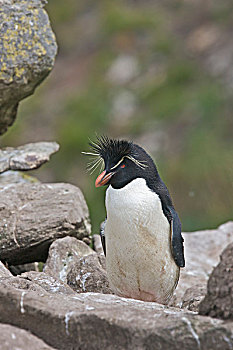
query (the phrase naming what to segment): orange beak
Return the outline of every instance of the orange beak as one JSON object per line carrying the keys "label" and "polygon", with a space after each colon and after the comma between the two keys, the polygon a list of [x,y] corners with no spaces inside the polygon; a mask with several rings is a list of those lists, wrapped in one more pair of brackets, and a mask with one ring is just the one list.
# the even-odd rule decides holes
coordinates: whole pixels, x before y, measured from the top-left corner
{"label": "orange beak", "polygon": [[106,171],[103,171],[97,178],[95,182],[95,187],[100,187],[106,184],[115,173],[116,172],[111,172],[106,175]]}

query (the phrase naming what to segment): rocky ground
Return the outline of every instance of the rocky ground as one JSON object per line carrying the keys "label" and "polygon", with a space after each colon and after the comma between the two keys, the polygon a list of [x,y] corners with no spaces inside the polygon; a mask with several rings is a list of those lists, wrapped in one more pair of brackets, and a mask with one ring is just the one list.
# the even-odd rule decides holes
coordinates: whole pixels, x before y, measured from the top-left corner
{"label": "rocky ground", "polygon": [[37,168],[49,159],[50,155],[58,150],[59,146],[55,143],[44,142],[26,145],[14,149],[9,147],[0,151],[0,208],[1,212],[0,237],[0,348],[4,350],[51,349],[177,349],[233,349],[233,291],[232,278],[233,222],[228,222],[213,230],[184,233],[186,266],[181,272],[179,284],[169,304],[164,305],[123,298],[114,295],[110,289],[105,267],[105,260],[99,235],[91,235],[91,228],[88,207],[80,189],[70,184],[62,183],[39,183],[37,180],[18,171]]}
{"label": "rocky ground", "polygon": [[87,205],[80,189],[68,184],[43,184],[31,182],[31,178],[25,179],[22,175],[12,176],[12,171],[7,171],[5,175],[0,175],[1,199],[0,255],[2,261],[0,265],[0,343],[3,350],[24,349],[164,349],[233,349],[233,312],[232,261],[233,221],[222,225],[218,229],[187,233],[183,233],[185,241],[186,268],[182,269],[179,284],[169,305],[164,305],[123,298],[113,295],[109,287],[105,266],[105,259],[101,246],[99,235],[90,236],[91,229]]}
{"label": "rocky ground", "polygon": [[[213,230],[184,233],[186,266],[181,272],[179,284],[169,305],[164,305],[123,298],[114,295],[109,287],[105,266],[105,259],[101,246],[99,235],[92,235],[88,208],[81,190],[75,186],[65,183],[41,183],[34,178],[21,173],[18,171],[35,169],[50,159],[50,155],[57,151],[59,147],[56,143],[46,142],[38,142],[15,148],[5,148],[0,151],[0,344],[0,350],[79,349],[106,349],[139,350],[144,349],[225,350],[233,348],[233,222],[228,222]],[[0,38],[0,48],[3,53],[0,59],[1,72],[0,77],[0,133],[4,133],[14,121],[19,101],[26,96],[31,94],[52,68],[56,51],[56,43],[50,27],[47,15],[43,8],[45,1],[36,0],[26,1],[0,0],[0,29],[3,34]],[[114,79],[121,78],[118,74]]]}

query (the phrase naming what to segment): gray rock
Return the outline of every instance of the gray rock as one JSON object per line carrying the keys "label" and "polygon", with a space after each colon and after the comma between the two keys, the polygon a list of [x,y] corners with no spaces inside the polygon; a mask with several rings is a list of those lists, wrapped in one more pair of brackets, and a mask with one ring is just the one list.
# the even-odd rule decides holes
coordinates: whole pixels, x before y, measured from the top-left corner
{"label": "gray rock", "polygon": [[26,272],[19,276],[12,276],[0,277],[0,285],[6,288],[10,286],[20,290],[24,290],[27,289],[32,290],[38,293],[38,297],[44,295],[44,293],[54,294],[73,295],[78,295],[69,286],[51,276],[44,274],[46,273],[33,271],[31,272]]}
{"label": "gray rock", "polygon": [[0,261],[0,277],[11,277],[12,275],[10,271],[6,268],[4,264]]}
{"label": "gray rock", "polygon": [[182,298],[182,307],[191,311],[198,312],[199,309],[199,305],[204,298],[204,297],[206,293],[206,286],[200,285],[196,285],[189,288],[187,289],[184,294]]}
{"label": "gray rock", "polygon": [[97,253],[101,254],[103,253],[103,249],[100,236],[99,234],[95,234],[91,237],[93,238],[93,243],[94,249]]}
{"label": "gray rock", "polygon": [[79,263],[80,258],[86,255],[93,253],[93,250],[87,245],[83,242],[73,237],[63,237],[65,238],[58,239],[52,243],[49,249],[48,257],[44,266],[44,272],[66,283],[67,281],[67,275],[72,267],[76,262]]}
{"label": "gray rock", "polygon": [[107,294],[111,294],[112,292],[109,286],[107,275],[105,268],[103,265],[103,261],[99,260],[97,253],[95,253],[83,257],[74,263],[67,275],[67,284],[74,290],[79,293],[86,292],[97,292]]}
{"label": "gray rock", "polygon": [[12,326],[8,324],[0,324],[0,342],[1,350],[50,350],[54,349],[35,336],[25,330]]}
{"label": "gray rock", "polygon": [[90,234],[91,230],[87,205],[80,189],[70,184],[40,184],[37,183],[33,184],[9,184],[0,190],[0,208],[1,212],[0,231],[0,255],[2,260],[7,262],[11,265],[23,264],[36,261],[45,261],[48,254],[48,249],[51,243],[58,238],[68,236],[72,236],[81,239]]}
{"label": "gray rock", "polygon": [[38,182],[39,184],[39,180],[35,177],[29,175],[22,172],[17,171],[13,171],[9,170],[10,171],[5,171],[5,172],[0,174],[0,189],[4,187],[5,185],[13,183],[33,183]]}
{"label": "gray rock", "polygon": [[68,350],[75,349],[122,349],[126,350],[157,349],[183,349],[187,350],[200,349],[205,350],[230,349],[233,345],[233,323],[201,316],[191,312],[168,307],[154,303],[145,302],[122,298],[116,296],[90,293],[78,294],[74,296],[38,292],[38,286],[33,288],[33,282],[27,281],[23,289],[22,284],[20,289],[11,285],[2,284],[0,279],[0,321],[24,328],[28,330],[55,348]]}
{"label": "gray rock", "polygon": [[13,276],[11,277],[0,277],[0,288],[4,288],[6,290],[10,288],[16,289],[22,291],[26,290],[31,291],[33,291],[37,293],[38,297],[44,295],[44,293],[49,294],[51,294],[49,292],[45,291],[45,289],[38,284],[34,283],[33,283],[29,280],[25,278],[21,278],[21,276]]}
{"label": "gray rock", "polygon": [[213,267],[217,265],[219,261],[219,257],[222,251],[229,243],[233,242],[233,222],[229,222],[220,226],[215,230],[209,230],[185,233],[183,233],[185,249],[186,266],[183,270],[182,268],[178,285],[170,302],[169,305],[179,307],[181,307],[183,302],[183,296],[188,288],[194,288],[194,295],[196,295],[195,287],[198,285],[203,287],[203,296],[199,295],[200,301],[202,297],[204,297],[208,279]]}
{"label": "gray rock", "polygon": [[217,267],[212,272],[208,282],[207,293],[203,301],[201,302],[199,310],[200,314],[225,319],[229,319],[233,320],[233,243],[231,243],[223,252],[221,255],[221,260]]}
{"label": "gray rock", "polygon": [[106,271],[105,258],[102,254],[98,254],[83,242],[73,237],[64,237],[53,242],[50,247],[48,257],[43,269],[45,273],[54,277],[66,283],[75,291],[79,293],[84,292],[89,292],[112,293],[109,287]]}
{"label": "gray rock", "polygon": [[75,295],[76,293],[66,284],[57,279],[42,272],[30,271],[32,272],[27,272],[23,273],[20,277],[33,282],[41,287],[48,292],[51,293],[70,295]]}
{"label": "gray rock", "polygon": [[51,29],[49,19],[47,14],[43,7],[46,1],[40,0],[30,0],[26,1],[16,0],[1,1],[0,6],[0,31],[1,29],[0,43],[0,134],[4,133],[7,129],[13,123],[16,116],[19,101],[33,93],[37,85],[39,85],[52,69],[57,51],[57,47],[54,34]]}
{"label": "gray rock", "polygon": [[9,170],[26,170],[35,169],[39,167],[43,164],[48,161],[51,155],[59,150],[59,145],[55,142],[39,142],[35,143],[31,143],[16,148],[8,147],[4,149],[0,150],[0,173]]}

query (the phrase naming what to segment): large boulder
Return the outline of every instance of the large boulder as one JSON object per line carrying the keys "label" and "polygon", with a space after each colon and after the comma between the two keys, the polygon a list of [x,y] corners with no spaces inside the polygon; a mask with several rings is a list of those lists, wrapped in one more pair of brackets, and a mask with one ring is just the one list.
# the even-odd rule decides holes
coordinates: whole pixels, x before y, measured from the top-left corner
{"label": "large boulder", "polygon": [[35,336],[31,334],[31,333],[17,327],[12,326],[8,324],[0,324],[0,344],[1,350],[50,350],[54,349]]}
{"label": "large boulder", "polygon": [[221,261],[213,271],[209,279],[207,289],[207,294],[204,299],[201,303],[199,309],[200,314],[225,319],[229,319],[233,320],[233,242],[224,250],[221,256]]}
{"label": "large boulder", "polygon": [[83,195],[79,188],[69,184],[58,183],[54,184],[43,184],[35,183],[33,184],[21,183],[19,184],[10,184],[2,188],[0,192],[0,208],[1,212],[0,231],[0,259],[7,262],[12,265],[23,264],[36,261],[45,261],[47,257],[50,244],[59,237],[72,236],[81,239],[90,234],[91,230],[89,219],[89,212]]}
{"label": "large boulder", "polygon": [[45,4],[45,0],[29,0],[25,1],[17,0],[0,0],[0,23],[1,27],[0,48],[0,134],[4,133],[13,122],[16,116],[19,101],[33,93],[36,87],[50,72],[54,64],[57,48],[55,37],[50,25],[49,19],[47,13],[43,8]]}
{"label": "large boulder", "polygon": [[[112,295],[89,293],[70,295],[54,294],[52,295],[30,281],[26,281],[19,286],[7,283],[7,278],[3,280],[3,284],[0,279],[0,322],[10,324],[28,330],[55,348],[68,350],[75,349],[122,349],[126,350],[153,349],[161,349],[165,350],[176,349],[192,350],[196,349],[209,350],[233,348],[233,323],[220,320],[214,320],[209,317],[204,317],[188,311],[168,307],[154,303],[122,298]],[[13,278],[17,280],[18,276]]]}
{"label": "large boulder", "polygon": [[[180,279],[178,285],[170,302],[169,305],[179,307],[184,306],[194,311],[198,311],[198,305],[204,297],[206,293],[207,282],[214,266],[218,264],[220,255],[223,250],[229,243],[233,242],[233,222],[229,222],[220,226],[215,230],[208,230],[183,233],[184,240],[186,267],[181,269]],[[189,289],[188,293],[185,292]]]}

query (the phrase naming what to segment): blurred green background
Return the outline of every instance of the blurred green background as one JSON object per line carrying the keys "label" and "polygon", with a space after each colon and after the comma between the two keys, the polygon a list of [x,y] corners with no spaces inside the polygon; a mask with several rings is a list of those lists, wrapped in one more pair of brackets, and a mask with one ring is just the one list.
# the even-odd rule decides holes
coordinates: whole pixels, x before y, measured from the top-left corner
{"label": "blurred green background", "polygon": [[50,0],[46,7],[59,44],[59,51],[54,69],[34,95],[21,102],[16,122],[1,139],[0,146],[15,146],[34,141],[57,140],[62,148],[47,165],[31,173],[42,181],[53,182],[69,182],[81,187],[85,196],[90,210],[94,234],[98,231],[99,223],[105,218],[104,199],[105,188],[95,189],[94,180],[98,173],[91,175],[86,172],[87,158],[80,153],[88,150],[88,138],[94,140],[96,133],[132,140],[141,145],[153,156],[162,177],[168,187],[182,222],[184,232],[205,228],[212,228],[232,218],[233,208],[233,105],[233,45],[232,36],[233,4],[231,0],[215,1],[168,1],[130,0],[126,1],[88,0]]}

